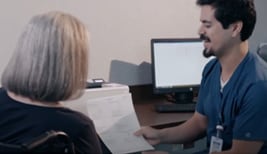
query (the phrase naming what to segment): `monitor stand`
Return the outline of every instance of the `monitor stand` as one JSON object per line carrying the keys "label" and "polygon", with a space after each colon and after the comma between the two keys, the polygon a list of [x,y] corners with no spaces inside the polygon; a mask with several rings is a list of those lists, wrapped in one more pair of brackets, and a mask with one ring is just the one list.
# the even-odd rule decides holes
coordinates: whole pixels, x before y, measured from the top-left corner
{"label": "monitor stand", "polygon": [[175,93],[173,97],[174,97],[174,101],[173,103],[163,104],[156,104],[155,106],[155,110],[158,112],[162,113],[177,112],[193,112],[195,111],[196,103],[193,101],[194,97],[193,91],[188,91],[190,92],[183,92]]}

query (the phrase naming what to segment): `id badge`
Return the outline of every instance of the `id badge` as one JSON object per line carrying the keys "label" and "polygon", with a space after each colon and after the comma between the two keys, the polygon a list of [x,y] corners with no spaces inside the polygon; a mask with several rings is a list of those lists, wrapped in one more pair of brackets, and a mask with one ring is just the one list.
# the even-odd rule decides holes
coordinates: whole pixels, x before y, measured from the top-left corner
{"label": "id badge", "polygon": [[211,141],[209,153],[216,152],[221,152],[222,150],[223,140],[222,139],[218,137],[212,136]]}

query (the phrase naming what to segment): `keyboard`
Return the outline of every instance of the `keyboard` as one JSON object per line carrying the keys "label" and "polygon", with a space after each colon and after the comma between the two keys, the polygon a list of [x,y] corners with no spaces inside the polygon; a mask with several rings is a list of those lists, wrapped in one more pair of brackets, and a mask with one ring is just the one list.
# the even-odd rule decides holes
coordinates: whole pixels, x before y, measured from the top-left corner
{"label": "keyboard", "polygon": [[193,103],[188,104],[190,103],[182,104],[173,103],[171,104],[155,104],[155,108],[156,112],[163,113],[167,113],[182,112],[194,112],[195,110],[196,105],[197,104]]}

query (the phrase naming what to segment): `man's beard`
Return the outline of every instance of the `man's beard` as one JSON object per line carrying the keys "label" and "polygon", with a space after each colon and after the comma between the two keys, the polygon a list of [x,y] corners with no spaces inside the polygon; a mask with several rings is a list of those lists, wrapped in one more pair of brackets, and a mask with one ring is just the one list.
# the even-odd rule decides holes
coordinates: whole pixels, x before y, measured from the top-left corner
{"label": "man's beard", "polygon": [[203,56],[206,58],[210,58],[208,57],[214,56],[214,54],[212,50],[206,48],[204,49],[203,50]]}
{"label": "man's beard", "polygon": [[[207,58],[212,57],[210,56],[214,56],[214,52],[210,49],[205,48],[203,51],[203,56]],[[210,42],[210,39],[206,36],[203,34],[201,34],[200,37],[200,39],[206,42]]]}

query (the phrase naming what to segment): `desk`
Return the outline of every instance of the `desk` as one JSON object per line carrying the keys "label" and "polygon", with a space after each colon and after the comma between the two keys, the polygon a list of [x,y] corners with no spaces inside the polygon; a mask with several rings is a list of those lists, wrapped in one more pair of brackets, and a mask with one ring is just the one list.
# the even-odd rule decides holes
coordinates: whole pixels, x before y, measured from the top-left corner
{"label": "desk", "polygon": [[155,104],[160,103],[170,103],[168,102],[162,98],[156,98],[158,99],[145,100],[134,102],[134,107],[139,121],[141,126],[163,126],[161,127],[167,126],[165,127],[179,124],[189,119],[193,114],[194,113],[159,113],[155,111],[154,106]]}
{"label": "desk", "polygon": [[171,103],[167,101],[163,95],[155,95],[153,92],[153,87],[151,84],[147,84],[149,85],[130,86],[130,93],[132,93],[133,101],[135,110],[139,121],[141,126],[161,126],[165,127],[176,125],[181,123],[189,119],[193,114],[194,113],[159,113],[155,111],[154,106],[155,104],[166,103]]}
{"label": "desk", "polygon": [[[156,98],[158,99],[142,100],[134,101],[134,107],[139,121],[141,126],[153,126],[156,128],[163,128],[170,127],[181,124],[182,123],[190,118],[194,113],[159,113],[155,111],[154,106],[155,104],[160,103],[169,103],[171,102],[167,102],[164,98]],[[203,150],[206,148],[206,138],[204,138],[193,143],[185,144],[160,144],[156,146],[154,146],[156,150],[155,154],[158,151],[164,151],[170,153],[192,153]]]}
{"label": "desk", "polygon": [[[134,101],[134,107],[139,121],[141,126],[152,126],[156,128],[163,128],[175,126],[180,124],[187,120],[194,114],[193,112],[187,113],[159,113],[155,111],[154,106],[155,104],[164,103],[169,103],[171,102],[167,102],[164,98],[156,98],[158,99],[142,100]],[[154,146],[157,152],[158,151],[165,151],[169,153],[193,153],[201,150],[206,147],[206,141],[207,140],[203,139],[196,142],[187,144],[160,144],[156,146]],[[188,148],[190,149],[185,149]]]}

